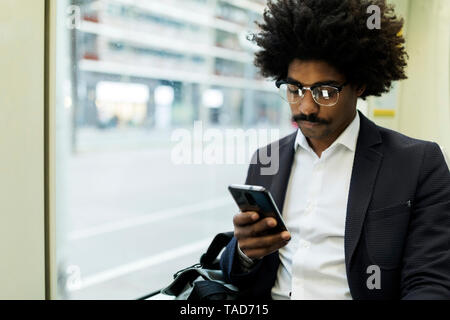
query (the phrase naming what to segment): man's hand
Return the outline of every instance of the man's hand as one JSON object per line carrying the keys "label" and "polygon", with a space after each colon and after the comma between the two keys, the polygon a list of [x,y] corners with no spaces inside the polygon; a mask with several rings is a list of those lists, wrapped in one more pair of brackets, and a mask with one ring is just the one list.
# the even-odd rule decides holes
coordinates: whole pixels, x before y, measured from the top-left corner
{"label": "man's hand", "polygon": [[272,218],[265,218],[258,221],[259,215],[257,212],[247,211],[235,215],[233,219],[234,229],[234,235],[238,242],[239,247],[246,256],[253,259],[259,259],[269,254],[274,252],[288,243],[291,237],[289,232],[285,231],[275,234],[266,235],[266,232],[272,228],[276,227],[277,223],[276,219]]}

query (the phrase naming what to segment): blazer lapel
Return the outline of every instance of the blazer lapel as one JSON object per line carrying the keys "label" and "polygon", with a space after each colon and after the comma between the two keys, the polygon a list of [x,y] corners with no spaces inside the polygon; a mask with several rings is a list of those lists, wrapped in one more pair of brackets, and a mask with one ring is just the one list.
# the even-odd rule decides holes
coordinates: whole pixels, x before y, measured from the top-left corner
{"label": "blazer lapel", "polygon": [[[286,192],[287,187],[294,158],[294,145],[297,134],[297,131],[296,131],[280,141],[278,153],[279,157],[279,167],[278,174],[273,175],[273,178],[269,189],[273,197],[275,202],[281,213],[282,213]],[[273,150],[276,152],[278,150]]]}
{"label": "blazer lapel", "polygon": [[350,185],[347,207],[347,211],[345,227],[345,238],[344,242],[345,250],[345,259],[347,272],[349,272],[351,259],[360,237],[361,232],[367,209],[371,199],[377,174],[383,157],[383,155],[375,146],[381,144],[381,137],[375,124],[360,113],[360,130],[357,143]]}

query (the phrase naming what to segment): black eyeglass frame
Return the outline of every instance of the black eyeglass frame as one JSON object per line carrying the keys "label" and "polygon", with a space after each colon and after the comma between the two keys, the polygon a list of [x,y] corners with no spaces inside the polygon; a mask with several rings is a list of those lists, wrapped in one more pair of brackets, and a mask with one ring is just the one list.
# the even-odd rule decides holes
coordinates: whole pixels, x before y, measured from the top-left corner
{"label": "black eyeglass frame", "polygon": [[[328,106],[332,106],[336,105],[339,100],[339,95],[335,103],[331,105],[327,105],[321,104],[317,101],[313,91],[314,90],[319,87],[330,87],[336,89],[340,95],[340,93],[344,87],[350,83],[346,82],[341,85],[331,84],[326,82],[314,84],[313,86],[307,87],[296,81],[288,80],[283,80],[285,79],[281,80],[277,80],[275,84],[278,89],[284,84],[294,85],[298,87],[300,91],[301,89],[302,94],[299,101],[303,98],[305,93],[304,94],[303,90],[308,90],[310,91],[315,102],[320,105],[328,107]],[[288,103],[292,103],[290,102],[288,101]]]}

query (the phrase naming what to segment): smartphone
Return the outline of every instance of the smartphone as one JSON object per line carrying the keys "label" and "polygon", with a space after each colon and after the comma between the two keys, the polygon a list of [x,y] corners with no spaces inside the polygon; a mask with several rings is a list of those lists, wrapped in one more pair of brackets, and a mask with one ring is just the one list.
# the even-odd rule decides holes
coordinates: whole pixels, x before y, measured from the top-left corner
{"label": "smartphone", "polygon": [[268,190],[261,186],[245,185],[233,184],[228,187],[231,194],[241,211],[254,211],[260,213],[260,219],[271,217],[275,218],[277,222],[277,226],[268,231],[269,234],[273,234],[288,230],[283,220],[280,212],[273,198]]}

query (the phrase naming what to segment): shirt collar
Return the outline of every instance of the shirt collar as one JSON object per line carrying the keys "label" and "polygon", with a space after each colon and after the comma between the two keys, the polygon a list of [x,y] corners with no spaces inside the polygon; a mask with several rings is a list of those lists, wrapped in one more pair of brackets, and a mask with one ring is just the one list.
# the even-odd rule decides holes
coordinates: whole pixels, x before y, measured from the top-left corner
{"label": "shirt collar", "polygon": [[[357,140],[359,134],[360,124],[360,119],[359,112],[356,112],[356,116],[353,120],[341,134],[332,144],[327,150],[331,149],[340,144],[344,146],[351,151],[355,152],[356,148]],[[309,145],[306,138],[302,132],[299,127],[297,134],[294,146],[294,150],[297,150],[299,146],[308,151],[313,151]]]}

